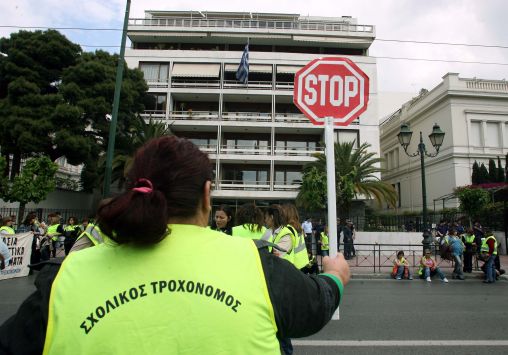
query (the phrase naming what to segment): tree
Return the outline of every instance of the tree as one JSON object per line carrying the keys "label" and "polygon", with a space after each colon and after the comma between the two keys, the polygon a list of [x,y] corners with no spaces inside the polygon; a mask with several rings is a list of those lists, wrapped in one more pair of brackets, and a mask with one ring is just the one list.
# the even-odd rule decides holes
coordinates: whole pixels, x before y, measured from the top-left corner
{"label": "tree", "polygon": [[480,178],[479,174],[480,174],[478,162],[477,164],[476,160],[473,164],[472,169],[472,174],[471,178],[472,182],[472,185],[476,185],[479,184],[479,180]]}
{"label": "tree", "polygon": [[296,205],[301,208],[303,208],[308,211],[318,211],[326,209],[327,193],[327,178],[325,173],[314,166],[312,166],[304,171],[302,179],[302,184],[296,199]]}
{"label": "tree", "polygon": [[487,169],[483,163],[480,166],[479,172],[479,176],[478,183],[481,184],[488,183],[489,181],[489,174]]}
{"label": "tree", "polygon": [[78,142],[73,145],[66,144],[66,139],[77,135],[76,121],[80,119],[81,112],[75,108],[68,107],[58,91],[58,86],[62,76],[63,69],[75,63],[82,50],[55,30],[29,32],[23,31],[11,34],[10,38],[1,38],[2,50],[8,53],[8,57],[0,59],[0,120],[0,143],[2,154],[6,159],[6,168],[4,172],[11,171],[11,181],[19,172],[22,159],[40,154],[47,155],[53,160],[65,155],[82,155],[83,143],[77,136]]}
{"label": "tree", "polygon": [[497,180],[497,168],[494,159],[489,159],[488,179],[488,182],[493,183],[495,183]]}
{"label": "tree", "polygon": [[[114,157],[112,163],[112,176],[111,180],[118,183],[118,188],[122,188],[125,182],[125,178],[132,162],[134,153],[142,146],[151,139],[157,138],[173,134],[169,126],[162,122],[155,122],[151,118],[147,124],[142,117],[138,117],[132,124],[130,128],[124,133],[124,137],[131,143],[127,145],[122,145],[115,149]],[[100,180],[102,185],[104,179],[106,157],[104,154],[99,161]]]}
{"label": "tree", "polygon": [[[60,89],[63,96],[69,104],[79,108],[82,113],[81,120],[87,125],[83,134],[94,142],[91,148],[88,158],[84,160],[84,169],[81,177],[83,189],[89,191],[101,185],[101,167],[97,158],[106,150],[109,134],[110,123],[107,117],[111,112],[114,92],[118,56],[102,51],[97,51],[93,53],[84,53],[79,59],[75,65],[64,70],[62,82]],[[141,71],[137,69],[130,69],[125,66],[122,84],[117,126],[117,134],[115,142],[115,148],[120,151],[132,151],[132,128],[139,124],[140,119],[139,113],[143,112],[146,93],[148,88]]]}
{"label": "tree", "polygon": [[496,182],[504,182],[505,180],[505,176],[504,169],[502,166],[501,160],[499,156],[497,158],[497,166],[498,164],[497,171],[497,177]]}
{"label": "tree", "polygon": [[[368,198],[373,198],[380,203],[384,200],[394,207],[397,197],[394,187],[380,180],[375,174],[382,171],[377,165],[381,162],[381,158],[376,158],[374,152],[368,152],[369,144],[364,142],[358,149],[354,149],[355,142],[347,142],[345,143],[335,143],[334,148],[335,154],[336,184],[337,204],[341,215],[346,216],[349,211],[350,205],[354,197],[362,195]],[[316,161],[306,165],[305,170],[315,168],[326,177],[326,159],[325,154],[314,154]],[[300,200],[313,195],[306,190],[306,186],[302,185],[299,195],[301,195]]]}
{"label": "tree", "polygon": [[[55,174],[58,169],[58,165],[54,163],[45,155],[40,157],[32,158],[26,161],[19,175],[16,176],[11,183],[8,183],[2,191],[2,199],[11,202],[19,202],[18,223],[21,223],[24,213],[26,204],[30,202],[38,203],[46,198],[48,193],[54,191],[56,186],[55,181]],[[5,159],[0,156],[0,166],[6,164]]]}
{"label": "tree", "polygon": [[472,220],[476,219],[484,208],[490,201],[490,194],[486,190],[479,188],[474,188],[460,187],[455,189],[455,195],[459,198],[460,204],[460,209],[468,215],[469,219],[470,227],[472,227]]}

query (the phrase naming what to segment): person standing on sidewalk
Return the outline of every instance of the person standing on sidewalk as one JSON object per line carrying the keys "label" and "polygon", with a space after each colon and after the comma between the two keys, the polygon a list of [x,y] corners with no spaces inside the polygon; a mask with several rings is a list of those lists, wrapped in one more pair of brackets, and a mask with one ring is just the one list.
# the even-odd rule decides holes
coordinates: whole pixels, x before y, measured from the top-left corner
{"label": "person standing on sidewalk", "polygon": [[487,230],[485,234],[486,236],[482,242],[481,249],[481,254],[483,255],[483,259],[486,260],[486,264],[485,277],[484,283],[494,283],[496,280],[496,274],[495,261],[497,254],[497,250],[498,244],[496,239],[491,231]]}
{"label": "person standing on sidewalk", "polygon": [[305,234],[305,241],[307,250],[309,250],[314,254],[312,243],[313,229],[312,221],[311,218],[307,218],[302,224],[303,233]]}
{"label": "person standing on sidewalk", "polygon": [[464,264],[463,271],[467,273],[471,273],[472,272],[473,264],[473,255],[476,251],[475,235],[474,235],[473,231],[470,227],[462,237],[462,240],[465,246],[464,257]]}
{"label": "person standing on sidewalk", "polygon": [[345,225],[342,229],[343,234],[344,252],[345,259],[348,260],[352,258],[353,239],[353,235],[352,222],[349,220],[347,220]]}
{"label": "person standing on sidewalk", "polygon": [[454,270],[451,278],[456,279],[463,280],[465,279],[463,274],[462,265],[462,258],[464,250],[464,245],[461,239],[457,234],[456,230],[453,228],[449,230],[449,237],[450,235],[449,241],[453,259],[454,261]]}

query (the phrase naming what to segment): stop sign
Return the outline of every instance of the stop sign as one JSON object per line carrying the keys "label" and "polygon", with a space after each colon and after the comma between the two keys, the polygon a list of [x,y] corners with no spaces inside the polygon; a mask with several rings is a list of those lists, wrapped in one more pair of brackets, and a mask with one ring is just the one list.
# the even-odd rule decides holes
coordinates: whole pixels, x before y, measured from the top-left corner
{"label": "stop sign", "polygon": [[313,60],[295,74],[293,100],[295,105],[316,125],[324,125],[326,117],[333,117],[335,125],[347,126],[361,114],[366,111],[369,97],[369,78],[357,65],[347,58],[335,57],[327,57]]}

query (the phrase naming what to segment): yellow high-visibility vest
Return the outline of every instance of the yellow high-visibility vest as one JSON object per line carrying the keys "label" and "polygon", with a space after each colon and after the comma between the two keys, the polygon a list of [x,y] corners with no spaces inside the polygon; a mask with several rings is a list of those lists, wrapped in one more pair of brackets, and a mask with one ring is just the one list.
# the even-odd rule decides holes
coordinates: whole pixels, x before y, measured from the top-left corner
{"label": "yellow high-visibility vest", "polygon": [[258,251],[253,241],[242,238],[233,238],[212,230],[192,225],[169,225],[170,235],[155,245],[147,247],[139,247],[106,243],[68,255],[52,286],[45,343],[43,354],[93,354],[98,352],[106,354],[257,354],[280,354],[275,317]]}

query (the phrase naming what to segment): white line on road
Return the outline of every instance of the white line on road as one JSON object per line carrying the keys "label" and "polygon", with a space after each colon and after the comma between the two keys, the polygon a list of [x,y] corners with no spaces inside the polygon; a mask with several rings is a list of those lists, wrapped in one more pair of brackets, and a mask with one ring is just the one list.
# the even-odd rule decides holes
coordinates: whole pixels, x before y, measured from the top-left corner
{"label": "white line on road", "polygon": [[292,344],[295,346],[330,346],[353,347],[358,347],[385,346],[389,347],[400,346],[414,347],[429,346],[491,346],[508,346],[508,340],[365,340],[367,341],[359,340],[298,340],[292,339]]}

